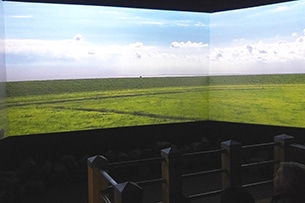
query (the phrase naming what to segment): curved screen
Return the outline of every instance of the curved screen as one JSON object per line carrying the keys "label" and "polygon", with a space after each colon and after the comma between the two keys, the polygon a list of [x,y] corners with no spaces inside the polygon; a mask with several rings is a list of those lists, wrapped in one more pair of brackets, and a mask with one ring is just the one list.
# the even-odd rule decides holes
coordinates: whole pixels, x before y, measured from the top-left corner
{"label": "curved screen", "polygon": [[5,42],[6,100],[8,116],[8,130],[4,130],[6,134],[11,136],[95,129],[210,120],[282,126],[305,127],[304,119],[305,57],[305,1],[299,1],[213,13],[188,12],[146,9],[42,3],[22,3],[4,1]]}

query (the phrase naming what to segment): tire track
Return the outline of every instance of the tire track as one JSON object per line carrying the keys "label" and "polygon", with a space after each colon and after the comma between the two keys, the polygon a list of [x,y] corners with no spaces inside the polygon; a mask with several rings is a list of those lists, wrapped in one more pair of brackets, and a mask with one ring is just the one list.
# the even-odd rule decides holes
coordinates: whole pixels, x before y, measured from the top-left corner
{"label": "tire track", "polygon": [[63,106],[59,106],[55,107],[52,107],[52,108],[68,110],[83,111],[92,112],[109,113],[113,113],[127,115],[139,116],[146,117],[162,119],[180,120],[187,121],[198,121],[201,119],[195,118],[190,118],[178,116],[169,116],[156,114],[141,112],[135,111],[131,112],[118,110],[102,108],[102,109],[84,108],[67,108]]}
{"label": "tire track", "polygon": [[179,94],[187,92],[200,92],[203,90],[197,89],[190,89],[192,90],[187,89],[185,90],[176,91],[156,92],[146,93],[130,94],[114,95],[106,96],[82,97],[67,99],[62,99],[47,101],[26,102],[7,103],[7,107],[23,106],[32,105],[51,104],[64,103],[69,102],[73,102],[91,100],[107,99],[118,98],[122,98],[126,97],[126,98],[130,97],[149,96],[159,95],[172,94]]}

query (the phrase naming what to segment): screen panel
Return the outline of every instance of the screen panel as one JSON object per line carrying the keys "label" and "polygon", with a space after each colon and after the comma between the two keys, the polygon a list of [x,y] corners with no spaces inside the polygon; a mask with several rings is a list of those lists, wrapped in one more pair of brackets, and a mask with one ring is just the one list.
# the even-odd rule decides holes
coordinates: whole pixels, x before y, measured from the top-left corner
{"label": "screen panel", "polygon": [[19,135],[118,127],[195,121],[208,119],[208,93],[207,88],[209,36],[209,14],[202,13],[95,6],[33,3],[5,2],[6,65],[9,114],[9,129],[10,135]]}
{"label": "screen panel", "polygon": [[[7,117],[6,100],[5,81],[6,81],[5,66],[5,56],[4,33],[4,16],[2,15],[0,15],[0,139],[4,138],[6,136],[7,128]],[[4,2],[0,1],[0,13],[3,13],[3,3]]]}
{"label": "screen panel", "polygon": [[305,113],[304,108],[305,68],[305,17],[304,13],[305,5],[304,1],[295,1],[293,2],[222,12],[211,14],[211,21],[210,25],[211,31],[210,70],[210,110],[209,119],[214,120],[282,126],[290,126],[305,127],[304,117]]}

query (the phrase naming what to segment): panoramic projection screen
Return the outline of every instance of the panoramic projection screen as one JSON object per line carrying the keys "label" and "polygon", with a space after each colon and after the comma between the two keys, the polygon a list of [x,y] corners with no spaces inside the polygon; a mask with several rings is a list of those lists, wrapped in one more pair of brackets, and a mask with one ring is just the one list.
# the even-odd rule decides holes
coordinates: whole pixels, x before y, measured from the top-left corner
{"label": "panoramic projection screen", "polygon": [[209,14],[202,13],[98,6],[72,5],[41,3],[24,3],[4,1],[7,96],[9,128],[8,132],[9,136],[106,128],[199,121],[208,119],[208,93],[207,88],[209,37]]}
{"label": "panoramic projection screen", "polygon": [[205,13],[112,7],[14,2],[7,1],[3,3],[5,28],[5,44],[6,98],[8,121],[8,129],[4,134],[12,136],[123,127],[212,120],[219,121],[294,127],[304,127],[305,105],[304,91],[305,87],[305,1],[298,1],[213,13]]}

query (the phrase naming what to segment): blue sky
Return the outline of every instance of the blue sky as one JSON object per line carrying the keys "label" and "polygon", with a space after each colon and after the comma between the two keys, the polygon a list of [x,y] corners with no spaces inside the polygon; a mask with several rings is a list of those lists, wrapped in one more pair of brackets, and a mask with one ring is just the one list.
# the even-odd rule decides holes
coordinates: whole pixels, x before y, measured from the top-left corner
{"label": "blue sky", "polygon": [[58,79],[89,78],[119,77],[158,76],[194,75],[260,74],[279,73],[305,73],[305,5],[304,0],[281,4],[221,12],[211,14],[191,12],[163,11],[144,9],[134,9],[94,6],[86,6],[51,4],[23,3],[4,1],[5,24],[6,72],[8,81]]}
{"label": "blue sky", "polygon": [[294,2],[283,3],[244,9],[215,13],[210,16],[210,50],[209,57],[210,61],[209,72],[210,75],[218,75],[257,74],[270,74],[301,73],[305,73],[305,1],[292,1]]}
{"label": "blue sky", "polygon": [[202,75],[207,74],[207,55],[209,39],[209,18],[208,14],[184,12],[162,11],[143,9],[134,9],[94,6],[87,6],[21,3],[5,2],[5,22],[7,69],[7,80],[27,80],[81,78],[108,77],[125,77],[183,75]]}

